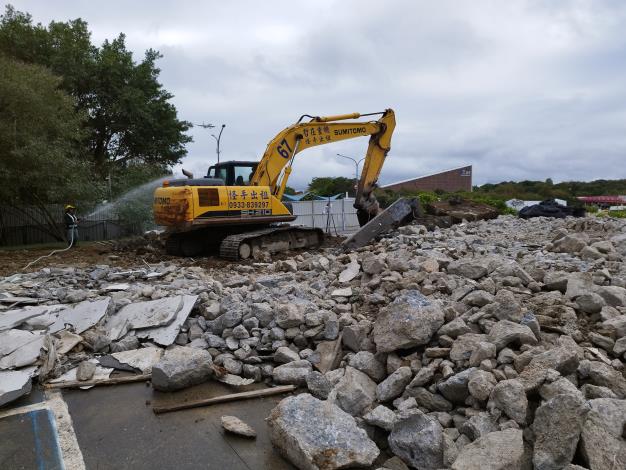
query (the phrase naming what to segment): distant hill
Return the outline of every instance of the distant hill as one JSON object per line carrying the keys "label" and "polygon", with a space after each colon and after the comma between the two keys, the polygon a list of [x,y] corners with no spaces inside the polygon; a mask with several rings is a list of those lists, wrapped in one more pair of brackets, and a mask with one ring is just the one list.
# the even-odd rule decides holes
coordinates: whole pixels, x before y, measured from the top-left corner
{"label": "distant hill", "polygon": [[626,179],[614,180],[597,180],[589,182],[583,182],[573,181],[554,184],[550,179],[543,181],[502,182],[495,184],[485,184],[481,186],[473,188],[473,192],[494,198],[507,200],[514,198],[526,200],[542,200],[550,198],[558,198],[573,201],[579,196],[622,195],[626,195]]}

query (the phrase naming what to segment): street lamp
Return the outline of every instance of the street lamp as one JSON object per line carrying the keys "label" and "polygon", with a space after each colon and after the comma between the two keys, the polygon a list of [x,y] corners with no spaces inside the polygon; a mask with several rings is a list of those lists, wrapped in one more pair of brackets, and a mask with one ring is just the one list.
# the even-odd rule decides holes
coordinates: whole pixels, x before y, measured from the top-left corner
{"label": "street lamp", "polygon": [[365,160],[365,157],[364,157],[357,161],[357,160],[351,157],[341,154],[337,153],[336,155],[350,160],[354,162],[355,166],[355,185],[358,185],[359,175],[359,164]]}
{"label": "street lamp", "polygon": [[225,124],[222,124],[219,134],[217,137],[213,134],[210,135],[216,140],[217,146],[216,150],[217,154],[217,163],[219,163],[220,159],[220,141],[222,133],[225,127]]}
{"label": "street lamp", "polygon": [[[218,136],[211,134],[212,137],[216,140],[217,144],[216,150],[217,156],[217,163],[219,163],[220,159],[220,142],[222,133],[225,127],[225,124],[222,124]],[[204,122],[201,124],[195,124],[195,126],[201,127],[205,129],[210,129],[215,128],[215,126],[211,124],[205,124]]]}

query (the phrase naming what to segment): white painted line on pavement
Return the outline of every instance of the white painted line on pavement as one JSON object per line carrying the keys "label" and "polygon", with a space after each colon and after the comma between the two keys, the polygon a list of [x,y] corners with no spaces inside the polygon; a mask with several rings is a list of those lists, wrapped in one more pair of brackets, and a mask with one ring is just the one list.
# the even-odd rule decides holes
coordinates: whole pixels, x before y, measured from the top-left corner
{"label": "white painted line on pavement", "polygon": [[56,428],[63,460],[65,464],[65,470],[84,470],[86,469],[81,449],[78,444],[71,417],[66,403],[63,399],[61,391],[56,390],[45,391],[47,405],[54,414],[55,418]]}

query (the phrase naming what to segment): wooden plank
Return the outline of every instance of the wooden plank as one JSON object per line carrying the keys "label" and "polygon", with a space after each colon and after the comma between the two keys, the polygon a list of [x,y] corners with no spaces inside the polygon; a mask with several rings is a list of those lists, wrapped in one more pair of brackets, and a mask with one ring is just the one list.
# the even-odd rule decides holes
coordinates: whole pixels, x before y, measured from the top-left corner
{"label": "wooden plank", "polygon": [[87,386],[97,386],[112,385],[137,382],[148,380],[151,378],[151,374],[141,374],[138,375],[118,377],[98,380],[78,381],[69,381],[45,384],[44,387],[48,389],[63,388],[77,388]]}
{"label": "wooden plank", "polygon": [[159,414],[186,409],[207,406],[220,403],[235,401],[268,396],[291,392],[295,390],[297,387],[293,385],[286,385],[270,388],[250,391],[225,395],[204,399],[176,404],[172,405],[154,406],[152,411],[156,414]]}

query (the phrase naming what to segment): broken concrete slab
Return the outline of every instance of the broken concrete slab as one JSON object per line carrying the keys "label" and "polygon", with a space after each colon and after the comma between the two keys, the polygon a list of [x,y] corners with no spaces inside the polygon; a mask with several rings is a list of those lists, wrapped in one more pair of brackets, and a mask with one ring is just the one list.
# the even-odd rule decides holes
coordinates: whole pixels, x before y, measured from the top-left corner
{"label": "broken concrete slab", "polygon": [[29,342],[22,345],[9,354],[0,359],[0,369],[12,369],[22,367],[33,364],[39,358],[41,349],[44,343],[45,335],[33,335],[32,340]]}
{"label": "broken concrete slab", "polygon": [[132,368],[140,371],[145,374],[151,373],[153,367],[162,357],[164,352],[162,349],[153,347],[146,347],[146,348],[117,352],[110,355],[120,362],[119,363],[127,365]]}
{"label": "broken concrete slab", "polygon": [[62,330],[55,335],[57,340],[55,345],[57,354],[66,354],[82,341],[82,337],[79,335],[70,332],[66,330]]}
{"label": "broken concrete slab", "polygon": [[[103,367],[99,364],[96,359],[89,359],[88,361],[96,364],[96,368],[92,377],[91,376],[91,380],[103,380],[108,379],[110,375],[114,369],[110,368]],[[48,383],[53,384],[58,384],[66,382],[73,382],[78,380],[77,371],[78,373],[78,366],[66,372],[57,378],[49,380]],[[88,389],[93,386],[86,386],[84,387],[79,387],[82,389]]]}
{"label": "broken concrete slab", "polygon": [[6,312],[0,313],[0,331],[14,328],[25,322],[25,321],[37,316],[42,315],[48,311],[46,307],[39,306],[35,307],[14,310],[10,310]]}
{"label": "broken concrete slab", "polygon": [[600,398],[588,401],[591,408],[583,425],[579,447],[584,460],[591,470],[626,468],[626,440],[624,436],[624,423],[626,423],[626,401],[617,399]]}
{"label": "broken concrete slab", "polygon": [[31,374],[26,371],[0,371],[0,407],[15,400],[24,395],[30,393],[32,387]]}
{"label": "broken concrete slab", "polygon": [[227,431],[231,433],[250,438],[256,438],[256,431],[250,426],[246,423],[240,419],[234,416],[222,416],[221,421],[222,427]]}
{"label": "broken concrete slab", "polygon": [[39,299],[35,298],[14,296],[10,294],[6,293],[0,293],[0,303],[15,305],[35,305],[41,303],[46,299]]}
{"label": "broken concrete slab", "polygon": [[378,352],[391,352],[398,349],[404,349],[427,344],[435,333],[444,323],[445,315],[441,305],[428,299],[417,290],[408,290],[380,311],[372,332],[373,338]]}
{"label": "broken concrete slab", "polygon": [[364,373],[349,366],[345,370],[344,374],[329,394],[328,400],[338,405],[344,411],[354,416],[359,416],[375,402],[376,398],[376,383],[368,376]]}
{"label": "broken concrete slab", "polygon": [[430,416],[418,412],[396,422],[388,439],[391,451],[406,463],[414,468],[433,470],[443,468],[443,428],[437,420]]}
{"label": "broken concrete slab", "polygon": [[177,335],[193,308],[198,298],[198,295],[186,295],[181,296],[183,302],[181,307],[178,311],[173,321],[167,325],[159,327],[141,329],[136,331],[136,336],[141,339],[151,340],[162,346],[170,346],[175,340]]}
{"label": "broken concrete slab", "polygon": [[130,288],[130,284],[126,283],[119,283],[117,284],[111,284],[103,288],[104,291],[108,292],[121,291],[125,291],[129,289]]}
{"label": "broken concrete slab", "polygon": [[79,365],[76,372],[76,376],[79,381],[86,381],[91,379],[96,371],[97,365],[91,362],[87,361],[82,361]]}
{"label": "broken concrete slab", "polygon": [[28,331],[16,329],[11,329],[0,332],[0,357],[8,355],[17,349],[35,340],[40,335],[37,335]]}
{"label": "broken concrete slab", "polygon": [[331,293],[332,298],[333,297],[351,297],[353,292],[351,287],[346,287],[344,288],[334,289]]}
{"label": "broken concrete slab", "polygon": [[349,282],[358,276],[360,270],[360,266],[356,258],[352,258],[350,262],[340,274],[339,277],[339,283],[345,283]]}
{"label": "broken concrete slab", "polygon": [[315,366],[320,372],[325,373],[330,371],[336,368],[341,358],[339,354],[341,350],[342,334],[334,341],[323,341],[317,344],[316,352],[320,354],[320,361]]}
{"label": "broken concrete slab", "polygon": [[292,384],[300,386],[305,386],[307,377],[312,370],[312,366],[310,362],[305,360],[291,362],[274,368],[272,372],[272,376],[275,383],[280,384]]}
{"label": "broken concrete slab", "polygon": [[223,375],[216,375],[215,378],[219,381],[228,385],[234,386],[236,387],[249,385],[255,382],[255,380],[251,378],[243,378],[239,376],[227,373]]}
{"label": "broken concrete slab", "polygon": [[532,427],[535,437],[533,456],[534,468],[541,469],[551,469],[562,468],[571,463],[577,448],[582,427],[590,407],[582,397],[574,395],[559,395],[545,402],[536,410],[535,419]]}
{"label": "broken concrete slab", "polygon": [[211,355],[208,351],[195,348],[177,346],[167,350],[164,354],[161,360],[152,367],[152,384],[153,388],[163,391],[174,391],[204,382],[212,376],[213,372]]}
{"label": "broken concrete slab", "polygon": [[105,328],[108,332],[109,336],[112,340],[117,340],[123,337],[129,331],[134,329],[151,328],[163,326],[170,324],[183,306],[184,301],[182,296],[175,296],[149,301],[132,303],[123,307],[107,321]]}
{"label": "broken concrete slab", "polygon": [[398,419],[395,413],[390,409],[382,405],[380,405],[375,408],[363,416],[364,421],[370,425],[379,427],[387,431],[391,432],[395,423]]}
{"label": "broken concrete slab", "polygon": [[105,298],[94,301],[83,301],[71,307],[60,311],[54,324],[49,327],[49,332],[54,333],[66,329],[66,325],[71,325],[71,329],[75,333],[79,334],[94,326],[103,318],[107,311],[111,298]]}
{"label": "broken concrete slab", "polygon": [[462,448],[452,466],[453,470],[502,470],[506,469],[515,470],[523,470],[524,448],[521,430],[513,429],[507,429],[503,431],[491,432],[483,436]]}
{"label": "broken concrete slab", "polygon": [[67,307],[64,305],[54,305],[46,309],[45,313],[36,316],[28,319],[19,327],[30,330],[47,330],[49,326],[53,324],[56,320],[56,311],[62,310]]}
{"label": "broken concrete slab", "polygon": [[38,370],[38,374],[39,382],[42,383],[47,379],[54,369],[57,361],[57,355],[53,339],[51,335],[45,335],[43,344],[40,350],[40,356],[39,360],[40,366]]}
{"label": "broken concrete slab", "polygon": [[274,408],[267,419],[272,443],[290,461],[298,468],[310,470],[346,468],[356,466],[370,466],[379,454],[379,450],[374,442],[370,440],[366,432],[358,426],[354,418],[329,401],[321,401],[308,394],[285,398]]}

